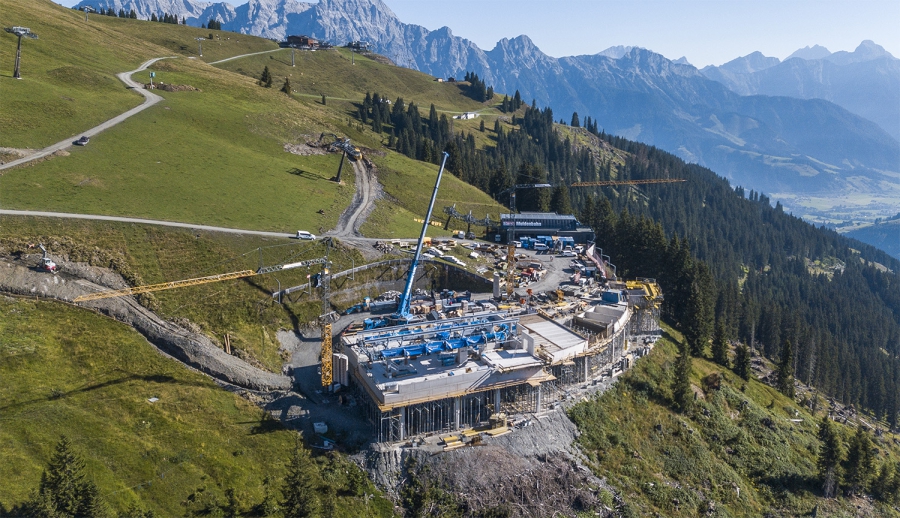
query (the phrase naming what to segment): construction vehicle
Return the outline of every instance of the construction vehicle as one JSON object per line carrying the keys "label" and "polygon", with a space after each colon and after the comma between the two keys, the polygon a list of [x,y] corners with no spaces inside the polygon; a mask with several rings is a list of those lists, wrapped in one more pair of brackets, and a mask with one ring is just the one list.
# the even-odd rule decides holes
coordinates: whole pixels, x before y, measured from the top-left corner
{"label": "construction vehicle", "polygon": [[412,315],[410,312],[410,298],[417,268],[422,255],[422,250],[425,240],[425,235],[428,228],[443,172],[449,154],[444,151],[444,155],[424,221],[420,235],[409,271],[405,287],[399,298],[397,312],[388,317],[388,321],[393,325],[400,325],[423,319],[420,315]]}
{"label": "construction vehicle", "polygon": [[58,265],[51,260],[46,249],[43,244],[39,244],[39,248],[42,250],[43,254],[40,262],[39,269],[45,271],[56,274],[58,270]]}
{"label": "construction vehicle", "polygon": [[329,150],[338,151],[342,152],[338,173],[334,180],[339,184],[341,181],[341,175],[345,157],[349,156],[352,160],[356,161],[361,160],[363,156],[359,148],[353,146],[349,138],[346,137],[342,138],[332,133],[322,133],[319,138],[320,142],[327,134],[333,137],[334,141],[328,146]]}

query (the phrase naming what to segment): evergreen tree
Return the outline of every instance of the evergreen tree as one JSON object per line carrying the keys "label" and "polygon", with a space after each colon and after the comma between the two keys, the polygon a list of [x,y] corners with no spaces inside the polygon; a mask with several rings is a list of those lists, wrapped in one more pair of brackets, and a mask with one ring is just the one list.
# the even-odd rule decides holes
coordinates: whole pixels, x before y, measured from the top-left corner
{"label": "evergreen tree", "polygon": [[278,503],[273,490],[270,477],[266,475],[263,480],[263,499],[254,509],[254,514],[263,518],[268,518],[274,516],[278,513],[279,509]]}
{"label": "evergreen tree", "polygon": [[883,502],[892,503],[896,501],[898,495],[897,488],[897,476],[893,462],[887,459],[882,464],[879,470],[878,477],[873,480],[872,489],[874,496]]}
{"label": "evergreen tree", "polygon": [[750,376],[752,372],[751,365],[750,351],[746,344],[741,343],[736,347],[735,354],[734,372],[740,377],[745,380],[749,380]]}
{"label": "evergreen tree", "polygon": [[845,474],[846,482],[852,495],[867,491],[868,483],[872,476],[874,465],[874,457],[872,453],[872,442],[867,430],[864,425],[860,424],[855,435],[851,440],[848,449],[845,467]]}
{"label": "evergreen tree", "polygon": [[283,499],[281,503],[284,518],[304,518],[318,516],[321,506],[315,481],[316,476],[314,464],[310,458],[309,453],[303,447],[302,442],[298,439],[291,457],[287,466],[287,472],[282,489]]}
{"label": "evergreen tree", "polygon": [[258,82],[259,86],[271,87],[272,81],[272,77],[268,68],[268,66],[265,66],[263,71]]}
{"label": "evergreen tree", "polygon": [[713,321],[711,300],[712,280],[708,267],[701,261],[696,261],[689,281],[687,302],[685,309],[685,319],[681,326],[683,334],[689,345],[691,353],[695,356],[701,357],[705,355],[706,348],[712,333]]}
{"label": "evergreen tree", "polygon": [[94,483],[85,479],[83,459],[72,448],[67,436],[62,436],[54,451],[47,468],[42,475],[39,488],[25,505],[26,515],[51,518],[73,516],[105,516],[109,511],[99,495],[99,491]]}
{"label": "evergreen tree", "polygon": [[150,21],[154,22],[158,22],[159,20],[156,14],[154,13],[152,13]]}
{"label": "evergreen tree", "polygon": [[777,369],[778,385],[778,390],[787,397],[794,398],[793,369],[793,347],[790,339],[785,339],[782,344],[781,355]]}
{"label": "evergreen tree", "polygon": [[289,78],[285,76],[285,80],[283,85],[281,89],[281,91],[289,95],[292,93],[292,90]]}
{"label": "evergreen tree", "polygon": [[573,113],[570,126],[577,128],[580,127],[580,122],[579,117],[577,112],[573,112]]}
{"label": "evergreen tree", "polygon": [[687,412],[691,407],[693,403],[693,398],[690,383],[690,377],[692,366],[692,360],[689,345],[683,341],[678,343],[678,355],[676,358],[674,368],[674,377],[672,387],[673,400],[675,408],[682,412]]}
{"label": "evergreen tree", "polygon": [[819,480],[822,484],[824,497],[830,498],[836,495],[840,476],[840,470],[843,454],[843,445],[837,430],[826,414],[819,426],[818,438],[821,443],[817,460]]}
{"label": "evergreen tree", "polygon": [[730,368],[730,363],[728,353],[729,347],[725,324],[723,319],[719,319],[716,323],[713,340],[712,351],[713,361],[727,368]]}
{"label": "evergreen tree", "polygon": [[128,17],[132,19],[137,19],[137,15],[134,9],[132,8],[129,13],[129,15]]}
{"label": "evergreen tree", "polygon": [[550,211],[560,214],[572,214],[573,212],[569,197],[569,190],[567,186],[563,184],[559,184],[553,188],[550,201]]}
{"label": "evergreen tree", "polygon": [[485,119],[481,118],[479,127],[479,131],[483,133],[484,131],[485,133],[485,125],[484,120]]}
{"label": "evergreen tree", "polygon": [[322,105],[326,105],[327,101],[326,99],[326,95],[323,93],[321,96],[321,101]]}

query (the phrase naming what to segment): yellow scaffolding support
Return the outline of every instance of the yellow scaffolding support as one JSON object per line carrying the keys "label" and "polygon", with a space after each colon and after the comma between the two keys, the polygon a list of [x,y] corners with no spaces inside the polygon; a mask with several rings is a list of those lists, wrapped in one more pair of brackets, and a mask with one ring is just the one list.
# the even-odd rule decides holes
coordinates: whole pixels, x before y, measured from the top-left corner
{"label": "yellow scaffolding support", "polygon": [[322,336],[321,359],[321,382],[323,387],[329,387],[333,384],[332,345],[332,323],[327,323],[323,325]]}

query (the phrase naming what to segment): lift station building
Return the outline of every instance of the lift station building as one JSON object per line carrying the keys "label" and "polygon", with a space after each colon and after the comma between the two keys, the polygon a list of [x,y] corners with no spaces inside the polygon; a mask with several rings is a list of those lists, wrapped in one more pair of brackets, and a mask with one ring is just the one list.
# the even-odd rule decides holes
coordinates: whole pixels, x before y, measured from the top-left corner
{"label": "lift station building", "polygon": [[507,243],[518,240],[524,237],[535,237],[541,235],[560,237],[572,237],[575,243],[583,244],[594,241],[595,235],[591,228],[579,222],[574,215],[566,215],[553,213],[535,212],[524,212],[517,214],[500,214],[500,221],[498,225],[487,230],[488,239],[502,243]]}

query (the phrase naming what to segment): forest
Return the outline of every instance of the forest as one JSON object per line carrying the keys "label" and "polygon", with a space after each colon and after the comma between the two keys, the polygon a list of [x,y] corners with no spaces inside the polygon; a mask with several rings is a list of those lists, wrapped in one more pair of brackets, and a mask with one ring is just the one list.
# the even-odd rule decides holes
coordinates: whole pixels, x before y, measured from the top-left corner
{"label": "forest", "polygon": [[[497,120],[491,129],[483,128],[493,144],[479,148],[472,133],[452,132],[450,122],[431,105],[427,118],[420,115],[418,107],[399,98],[391,104],[377,92],[359,104],[359,119],[376,131],[388,133],[388,145],[408,157],[436,163],[443,150],[449,152],[448,171],[495,197],[506,188],[519,183],[552,183],[555,188],[523,190],[518,197],[518,209],[574,213],[597,232],[597,243],[619,268],[620,277],[650,277],[658,279],[667,296],[664,317],[690,338],[693,354],[708,356],[713,329],[722,328],[726,340],[741,340],[775,362],[783,362],[782,351],[789,350],[793,376],[844,403],[862,407],[896,427],[900,402],[900,262],[874,247],[804,222],[761,193],[735,186],[712,171],[656,148],[605,133],[589,116],[582,123],[574,113],[572,126],[564,137],[550,107],[539,109],[534,102],[513,113],[510,125]],[[575,181],[680,178],[687,182],[640,187],[569,188]],[[594,139],[599,146],[573,142],[570,133]],[[502,105],[509,109],[513,103],[505,96]]]}

